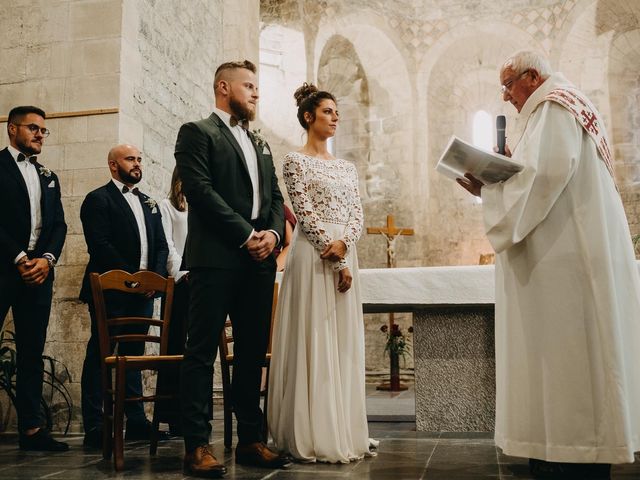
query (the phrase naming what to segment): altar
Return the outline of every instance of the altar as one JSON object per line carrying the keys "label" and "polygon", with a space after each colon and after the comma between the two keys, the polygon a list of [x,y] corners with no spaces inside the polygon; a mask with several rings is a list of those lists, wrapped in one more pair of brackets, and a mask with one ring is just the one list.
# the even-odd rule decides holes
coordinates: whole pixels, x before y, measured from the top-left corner
{"label": "altar", "polygon": [[474,266],[375,269],[361,269],[360,277],[364,313],[413,312],[416,407],[416,429],[420,431],[492,431],[494,427],[495,388],[494,309],[494,265]]}

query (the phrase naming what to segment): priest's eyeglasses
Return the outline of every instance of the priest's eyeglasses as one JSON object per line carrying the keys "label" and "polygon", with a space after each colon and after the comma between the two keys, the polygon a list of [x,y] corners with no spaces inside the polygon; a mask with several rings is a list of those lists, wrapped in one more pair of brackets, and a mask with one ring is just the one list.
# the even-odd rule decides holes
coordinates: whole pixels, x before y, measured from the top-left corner
{"label": "priest's eyeglasses", "polygon": [[512,86],[513,88],[513,83],[518,80],[526,74],[530,72],[529,68],[515,77],[501,85],[501,93],[503,94],[507,92],[511,92]]}
{"label": "priest's eyeglasses", "polygon": [[34,134],[40,132],[40,134],[44,137],[48,137],[50,133],[50,130],[44,127],[41,127],[36,124],[14,124],[17,126],[22,126],[26,127]]}

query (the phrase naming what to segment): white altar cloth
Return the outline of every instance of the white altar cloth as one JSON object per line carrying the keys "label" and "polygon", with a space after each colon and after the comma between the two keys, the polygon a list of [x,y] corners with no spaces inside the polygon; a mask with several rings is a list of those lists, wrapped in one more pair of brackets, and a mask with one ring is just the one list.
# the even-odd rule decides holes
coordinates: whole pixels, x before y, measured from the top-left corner
{"label": "white altar cloth", "polygon": [[[370,305],[402,305],[417,308],[421,306],[456,305],[492,305],[495,300],[495,286],[494,265],[482,265],[480,266],[450,266],[364,269],[359,270],[362,302],[365,306]],[[282,273],[278,272],[276,281],[281,282]],[[640,271],[640,260],[637,264]]]}
{"label": "white altar cloth", "polygon": [[483,265],[481,266],[456,266],[366,269],[360,269],[360,279],[362,300],[363,304],[391,305],[395,304],[416,306],[425,305],[467,305],[494,304],[494,265]]}

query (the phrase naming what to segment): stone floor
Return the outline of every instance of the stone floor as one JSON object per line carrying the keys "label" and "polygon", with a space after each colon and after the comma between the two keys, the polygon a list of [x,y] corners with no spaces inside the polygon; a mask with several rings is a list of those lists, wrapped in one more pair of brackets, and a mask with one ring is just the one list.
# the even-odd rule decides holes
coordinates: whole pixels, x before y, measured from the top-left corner
{"label": "stone floor", "polygon": [[[232,453],[225,453],[220,434],[214,443],[215,454],[229,467],[225,479],[315,480],[349,478],[383,480],[387,479],[468,480],[492,479],[518,480],[531,479],[525,459],[504,456],[495,446],[490,433],[447,433],[415,432],[412,424],[407,422],[370,422],[370,434],[381,441],[377,457],[357,461],[347,465],[307,464],[296,464],[288,470],[272,471],[235,466]],[[111,463],[102,460],[100,451],[83,451],[81,435],[68,438],[71,447],[70,451],[62,454],[24,453],[18,450],[15,435],[0,435],[0,480],[54,479],[67,480],[87,480],[113,478],[163,480],[184,478],[181,472],[182,441],[177,439],[162,443],[155,458],[149,455],[147,445],[141,442],[126,443],[124,472],[114,473]],[[640,460],[633,465],[614,466],[612,480],[640,479]],[[221,432],[221,421],[216,419],[213,432]]]}
{"label": "stone floor", "polygon": [[[272,471],[236,466],[231,452],[225,453],[222,441],[222,422],[217,408],[214,423],[214,454],[227,465],[228,473],[224,478],[231,480],[295,480],[324,480],[345,478],[381,480],[425,479],[430,480],[472,480],[489,479],[520,480],[531,479],[526,459],[505,456],[494,445],[491,433],[415,432],[414,393],[412,388],[404,392],[391,393],[376,390],[374,386],[367,386],[367,409],[369,416],[370,435],[380,441],[378,456],[343,465],[315,464],[295,464],[288,470]],[[180,439],[174,439],[160,444],[158,454],[152,458],[148,452],[148,445],[143,442],[127,442],[125,449],[125,471],[117,473],[113,470],[111,462],[105,462],[99,451],[82,449],[82,435],[69,436],[70,451],[62,454],[26,453],[19,451],[15,434],[0,435],[0,480],[58,479],[62,480],[127,479],[164,480],[185,478],[180,471],[184,445]],[[640,480],[640,458],[635,464],[614,467],[612,480]]]}

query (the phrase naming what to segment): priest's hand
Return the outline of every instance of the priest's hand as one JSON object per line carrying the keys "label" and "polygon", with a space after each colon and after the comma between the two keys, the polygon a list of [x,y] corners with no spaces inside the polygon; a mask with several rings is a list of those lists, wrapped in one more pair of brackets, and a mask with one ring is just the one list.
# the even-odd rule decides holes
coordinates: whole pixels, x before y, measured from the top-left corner
{"label": "priest's hand", "polygon": [[321,253],[320,256],[323,260],[328,260],[334,262],[340,261],[344,258],[347,252],[347,248],[345,242],[341,240],[336,240],[329,243]]}
{"label": "priest's hand", "polygon": [[352,282],[352,276],[348,267],[338,272],[339,277],[338,282],[338,286],[337,290],[341,293],[343,293],[349,290],[351,286]]}
{"label": "priest's hand", "polygon": [[[512,153],[510,150],[509,146],[505,144],[505,151],[504,156],[506,156],[510,158],[512,157]],[[493,151],[496,153],[498,153],[498,147],[496,146],[494,146]]]}
{"label": "priest's hand", "polygon": [[481,189],[484,183],[479,180],[469,173],[465,173],[465,179],[457,178],[456,182],[472,194],[478,197],[481,197]]}

